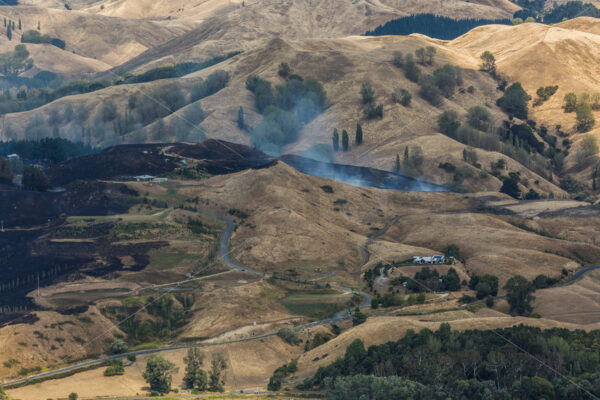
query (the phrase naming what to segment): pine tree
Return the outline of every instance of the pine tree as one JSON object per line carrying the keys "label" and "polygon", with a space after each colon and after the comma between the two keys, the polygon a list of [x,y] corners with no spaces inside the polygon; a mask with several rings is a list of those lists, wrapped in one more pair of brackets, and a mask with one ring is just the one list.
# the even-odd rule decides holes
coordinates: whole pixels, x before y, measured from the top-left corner
{"label": "pine tree", "polygon": [[407,145],[405,148],[403,159],[403,163],[407,163],[409,159],[409,150]]}
{"label": "pine tree", "polygon": [[349,142],[349,137],[347,131],[344,129],[342,132],[342,149],[343,151],[347,151],[348,150]]}
{"label": "pine tree", "polygon": [[355,138],[355,141],[357,145],[361,145],[363,141],[363,134],[362,127],[360,123],[357,123]]}
{"label": "pine tree", "polygon": [[7,29],[6,34],[6,35],[9,40],[12,40],[12,31],[10,23]]}
{"label": "pine tree", "polygon": [[7,21],[5,17],[4,20],[4,27],[7,27]]}
{"label": "pine tree", "polygon": [[396,156],[396,158],[394,168],[394,172],[397,173],[399,173],[401,169],[400,158],[398,153]]}
{"label": "pine tree", "polygon": [[37,28],[39,30],[41,30],[41,26],[40,21],[38,21]]}
{"label": "pine tree", "polygon": [[22,30],[22,22],[20,18],[19,17],[18,24],[18,29],[21,30]]}
{"label": "pine tree", "polygon": [[332,138],[332,142],[334,152],[339,150],[339,136],[337,128],[334,128]]}
{"label": "pine tree", "polygon": [[238,111],[238,115],[237,124],[239,129],[243,130],[245,129],[244,112],[243,108],[244,107],[240,106]]}

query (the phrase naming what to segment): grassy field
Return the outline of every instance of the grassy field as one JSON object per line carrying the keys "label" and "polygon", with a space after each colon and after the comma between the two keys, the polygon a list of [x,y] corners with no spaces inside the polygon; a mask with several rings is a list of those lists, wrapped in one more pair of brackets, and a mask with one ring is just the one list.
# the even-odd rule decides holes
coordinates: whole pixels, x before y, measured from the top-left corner
{"label": "grassy field", "polygon": [[289,290],[282,302],[286,309],[292,313],[305,316],[311,319],[318,320],[328,318],[347,307],[349,296],[330,289],[301,289],[297,290]]}

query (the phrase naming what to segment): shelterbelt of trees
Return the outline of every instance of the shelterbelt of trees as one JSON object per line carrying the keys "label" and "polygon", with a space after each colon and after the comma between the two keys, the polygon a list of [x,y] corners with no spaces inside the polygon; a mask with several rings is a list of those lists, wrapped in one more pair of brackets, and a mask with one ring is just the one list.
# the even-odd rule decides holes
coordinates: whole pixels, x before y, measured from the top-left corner
{"label": "shelterbelt of trees", "polygon": [[572,331],[565,329],[552,329],[546,330],[520,325],[515,327],[485,331],[471,330],[460,332],[452,330],[449,324],[442,324],[437,332],[425,328],[417,333],[409,329],[405,337],[395,342],[365,348],[363,342],[357,339],[347,347],[345,355],[328,366],[319,368],[316,374],[301,385],[303,389],[319,387],[328,389],[328,399],[343,399],[347,400],[367,398],[374,400],[395,398],[418,399],[574,399],[597,398],[600,394],[600,367],[598,349],[600,342],[600,331]]}

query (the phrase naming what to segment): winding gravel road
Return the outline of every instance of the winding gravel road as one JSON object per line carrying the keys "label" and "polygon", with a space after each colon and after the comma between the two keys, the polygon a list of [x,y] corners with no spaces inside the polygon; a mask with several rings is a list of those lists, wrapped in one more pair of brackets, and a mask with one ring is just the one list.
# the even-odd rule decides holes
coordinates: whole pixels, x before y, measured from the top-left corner
{"label": "winding gravel road", "polygon": [[[42,378],[46,378],[65,373],[76,371],[80,369],[103,363],[109,360],[124,358],[130,355],[145,355],[194,347],[210,347],[228,344],[250,342],[272,337],[277,335],[277,332],[244,339],[219,342],[205,343],[190,345],[173,346],[161,348],[143,350],[127,353],[109,356],[76,364],[68,367],[46,372],[20,379],[3,383],[7,385],[19,384]],[[199,213],[219,220],[225,222],[226,226],[222,231],[220,242],[220,255],[222,259],[230,269],[240,271],[252,273],[266,277],[273,277],[274,275],[245,267],[239,265],[230,258],[229,242],[235,228],[235,223],[232,219],[207,211],[198,210]],[[299,330],[339,322],[352,319],[352,317],[348,310],[344,310],[327,319],[322,320],[295,327],[294,330]],[[358,293],[364,298],[360,308],[370,307],[372,298],[369,294],[349,288],[338,286],[330,286],[334,289],[347,293]],[[585,268],[576,272],[568,279],[558,286],[565,286],[579,279],[589,272],[600,269],[600,265]],[[387,313],[371,314],[371,317],[390,315]],[[506,298],[506,296],[498,296],[497,299]],[[397,221],[391,220],[390,226]],[[377,279],[379,282],[383,276],[381,275]],[[469,304],[483,303],[482,301]]]}
{"label": "winding gravel road", "polygon": [[[84,368],[103,363],[109,360],[120,359],[125,358],[130,355],[145,355],[194,347],[210,347],[229,344],[255,341],[271,337],[276,336],[276,332],[244,339],[219,342],[203,343],[191,345],[172,346],[160,348],[143,350],[104,357],[93,360],[83,362],[70,366],[34,375],[4,383],[4,385],[9,385],[25,383],[30,381],[76,371]],[[219,220],[225,222],[225,228],[221,230],[221,237],[219,245],[220,251],[220,256],[230,269],[240,271],[252,273],[268,278],[275,275],[241,266],[230,258],[229,242],[235,228],[235,221],[227,217],[207,211],[199,210],[199,213]],[[352,318],[350,310],[343,310],[336,314],[330,318],[295,327],[294,330],[300,330],[317,326],[348,320]],[[331,286],[331,288],[347,293],[358,293],[364,299],[359,308],[370,307],[372,298],[369,294],[344,287],[338,286]],[[173,286],[181,284],[180,281]],[[377,315],[386,315],[382,313]],[[323,287],[324,285],[316,284]]]}

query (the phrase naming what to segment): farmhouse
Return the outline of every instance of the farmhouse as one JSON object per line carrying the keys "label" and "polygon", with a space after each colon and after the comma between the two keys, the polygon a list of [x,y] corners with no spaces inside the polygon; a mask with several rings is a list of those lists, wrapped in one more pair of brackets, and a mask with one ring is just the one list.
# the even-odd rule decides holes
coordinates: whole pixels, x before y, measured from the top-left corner
{"label": "farmhouse", "polygon": [[442,255],[434,255],[432,256],[414,256],[413,258],[413,262],[417,264],[442,264],[446,262],[446,257]]}

